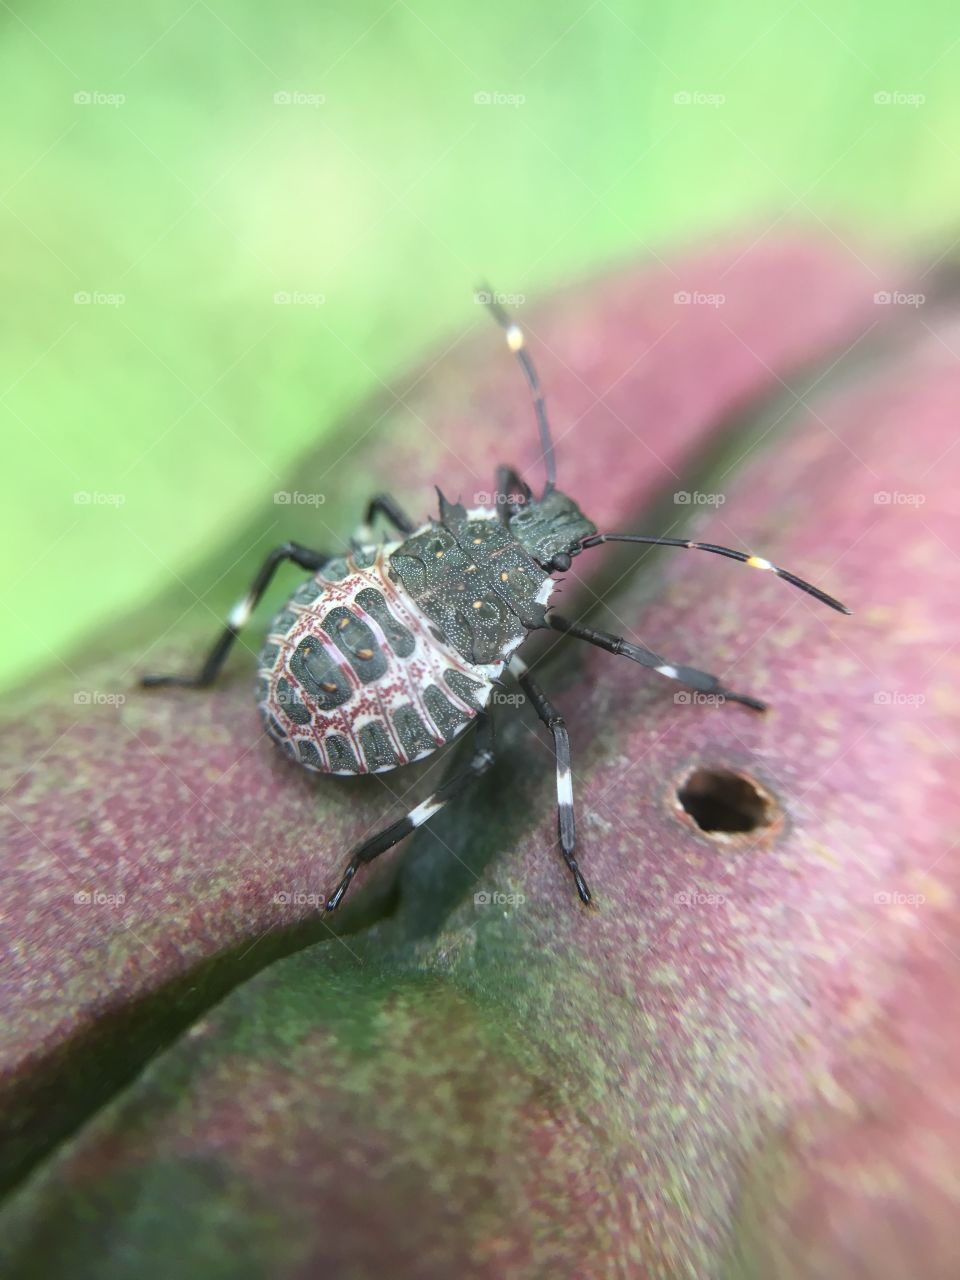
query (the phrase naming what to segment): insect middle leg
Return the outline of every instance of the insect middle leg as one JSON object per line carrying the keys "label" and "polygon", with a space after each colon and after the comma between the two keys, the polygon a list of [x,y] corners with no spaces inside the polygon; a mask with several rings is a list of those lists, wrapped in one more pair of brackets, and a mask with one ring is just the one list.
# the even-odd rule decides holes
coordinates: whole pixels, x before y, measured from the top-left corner
{"label": "insect middle leg", "polygon": [[227,624],[212,647],[196,675],[167,674],[142,676],[141,684],[147,687],[170,686],[205,688],[212,684],[221,670],[234,641],[245,625],[279,566],[288,560],[307,570],[318,570],[332,558],[328,555],[316,552],[296,543],[287,542],[272,550],[263,563],[246,595],[236,604],[229,614]]}
{"label": "insect middle leg", "polygon": [[435,792],[396,822],[358,846],[351,854],[340,883],[326,902],[326,911],[331,912],[336,910],[358,869],[392,847],[430,819],[492,765],[494,758],[494,744],[493,721],[489,714],[483,712],[478,715],[473,755],[464,770],[451,776],[440,785]]}
{"label": "insect middle leg", "polygon": [[561,851],[567,866],[572,873],[579,896],[584,903],[591,903],[591,893],[580,870],[575,856],[576,844],[576,831],[572,784],[569,738],[564,720],[537,683],[529,674],[525,662],[515,655],[509,659],[509,668],[533,706],[538,716],[553,736],[556,762],[558,832]]}
{"label": "insect middle leg", "polygon": [[627,641],[622,637],[584,625],[569,622],[551,611],[546,615],[549,627],[586,641],[611,653],[625,657],[653,670],[658,674],[686,685],[696,691],[739,703],[758,711],[766,711],[767,704],[751,696],[736,693],[724,687],[715,676],[692,667],[671,663],[653,651]]}

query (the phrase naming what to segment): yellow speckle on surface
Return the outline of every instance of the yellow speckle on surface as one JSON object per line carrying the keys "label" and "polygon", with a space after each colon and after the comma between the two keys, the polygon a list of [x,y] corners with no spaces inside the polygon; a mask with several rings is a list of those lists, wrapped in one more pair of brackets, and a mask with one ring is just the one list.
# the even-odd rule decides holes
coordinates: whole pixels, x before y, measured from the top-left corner
{"label": "yellow speckle on surface", "polygon": [[506,570],[500,574],[500,580],[506,583],[509,579],[509,574]]}
{"label": "yellow speckle on surface", "polygon": [[938,712],[945,714],[955,714],[960,711],[960,694],[951,686],[944,684],[938,684],[930,687],[928,696],[932,707]]}
{"label": "yellow speckle on surface", "polygon": [[477,600],[473,601],[473,607],[476,609],[480,609],[483,604],[483,600]]}
{"label": "yellow speckle on surface", "polygon": [[480,536],[473,538],[472,542],[475,545],[480,545],[483,540]]}
{"label": "yellow speckle on surface", "polygon": [[870,626],[888,626],[897,620],[898,612],[890,606],[884,605],[875,605],[860,612],[860,618]]}
{"label": "yellow speckle on surface", "polygon": [[439,550],[435,553],[436,558],[442,558],[445,553],[443,549]]}
{"label": "yellow speckle on surface", "polygon": [[811,850],[818,859],[831,866],[836,867],[841,865],[840,860],[834,852],[825,845],[814,840],[811,844]]}
{"label": "yellow speckle on surface", "polygon": [[895,1195],[904,1185],[903,1173],[888,1163],[880,1163],[872,1162],[869,1166],[861,1164],[845,1171],[843,1181],[847,1186],[852,1182],[858,1190],[867,1195],[879,1197],[889,1197]]}
{"label": "yellow speckle on surface", "polygon": [[814,1084],[820,1094],[828,1104],[850,1115],[858,1114],[858,1105],[847,1091],[843,1089],[832,1074],[824,1068],[814,1076]]}
{"label": "yellow speckle on surface", "polygon": [[923,898],[924,904],[937,908],[944,908],[951,907],[954,902],[954,895],[950,888],[940,880],[926,872],[922,871],[908,877],[910,890]]}

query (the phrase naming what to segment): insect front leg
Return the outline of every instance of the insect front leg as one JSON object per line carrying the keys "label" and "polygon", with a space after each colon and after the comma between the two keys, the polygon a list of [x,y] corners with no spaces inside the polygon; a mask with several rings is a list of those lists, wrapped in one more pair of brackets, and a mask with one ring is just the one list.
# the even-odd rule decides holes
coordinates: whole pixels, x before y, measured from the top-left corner
{"label": "insect front leg", "polygon": [[229,614],[227,624],[212,647],[196,675],[144,675],[140,681],[145,687],[170,686],[205,688],[212,684],[221,670],[234,641],[245,625],[262,596],[278,567],[286,561],[290,561],[305,569],[317,571],[330,560],[331,556],[313,551],[296,543],[288,542],[272,550],[263,563],[246,595],[236,604]]}
{"label": "insect front leg", "polygon": [[373,523],[377,515],[381,515],[402,534],[409,535],[415,532],[416,526],[392,495],[385,493],[374,495],[368,503],[363,522],[353,535],[352,542],[357,546],[367,545],[373,541],[374,537]]}
{"label": "insect front leg", "polygon": [[508,524],[510,517],[531,500],[533,493],[514,467],[502,465],[497,468],[495,484],[495,503],[501,523]]}
{"label": "insect front leg", "polygon": [[509,659],[509,667],[543,723],[553,736],[556,764],[558,830],[561,852],[574,880],[579,896],[584,903],[591,903],[591,893],[580,870],[575,856],[576,844],[576,831],[572,784],[569,738],[564,720],[537,683],[529,674],[525,662],[515,655]]}
{"label": "insect front leg", "polygon": [[330,912],[336,910],[358,869],[392,847],[430,819],[492,766],[494,758],[493,720],[487,712],[478,714],[473,755],[464,770],[448,778],[425,800],[412,809],[403,817],[356,848],[350,856],[340,883],[326,902],[326,910]]}
{"label": "insect front leg", "polygon": [[753,697],[736,693],[725,688],[716,677],[693,667],[672,663],[650,650],[627,641],[622,637],[563,619],[551,611],[547,615],[548,625],[554,629],[586,641],[611,653],[625,657],[669,679],[677,681],[699,692],[712,695],[726,700],[738,702],[754,710],[763,711],[767,709],[767,704]]}

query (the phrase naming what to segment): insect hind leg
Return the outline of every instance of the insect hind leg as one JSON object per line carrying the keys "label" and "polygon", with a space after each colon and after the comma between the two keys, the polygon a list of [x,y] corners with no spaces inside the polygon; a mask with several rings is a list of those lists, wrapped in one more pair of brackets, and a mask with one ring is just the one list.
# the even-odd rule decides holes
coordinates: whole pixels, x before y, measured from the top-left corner
{"label": "insect hind leg", "polygon": [[672,663],[649,649],[629,642],[622,637],[584,625],[569,622],[551,611],[547,615],[548,625],[556,630],[585,641],[616,655],[624,656],[666,678],[679,682],[698,692],[724,700],[738,702],[756,711],[767,711],[767,704],[749,695],[736,693],[723,686],[717,677],[693,667]]}
{"label": "insect hind leg", "polygon": [[538,716],[553,737],[556,760],[557,809],[558,834],[561,852],[565,862],[573,877],[580,898],[586,904],[591,903],[591,893],[576,860],[576,833],[569,738],[564,720],[537,682],[530,676],[524,661],[514,654],[509,663],[509,668],[533,706]]}
{"label": "insect hind leg", "polygon": [[473,755],[464,770],[449,777],[427,798],[398,820],[360,845],[352,852],[338,886],[326,901],[325,910],[330,913],[338,908],[355,875],[360,868],[391,848],[429,820],[489,769],[494,759],[494,745],[493,722],[488,713],[478,715]]}

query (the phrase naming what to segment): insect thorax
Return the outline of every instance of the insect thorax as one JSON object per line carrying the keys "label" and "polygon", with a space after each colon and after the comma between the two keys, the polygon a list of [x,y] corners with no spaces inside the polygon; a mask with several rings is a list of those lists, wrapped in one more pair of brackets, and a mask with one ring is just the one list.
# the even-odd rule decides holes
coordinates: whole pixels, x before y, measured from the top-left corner
{"label": "insect thorax", "polygon": [[542,564],[549,564],[553,557],[562,553],[571,554],[581,541],[597,532],[596,526],[580,510],[574,499],[554,488],[524,504],[510,516],[510,531],[533,560]]}
{"label": "insect thorax", "polygon": [[467,511],[462,505],[441,502],[441,518],[413,534],[397,547],[390,557],[389,575],[408,594],[420,610],[467,662],[483,666],[504,659],[524,638],[530,628],[544,625],[544,610],[552,585],[550,577],[528,554],[492,511],[480,508]]}

